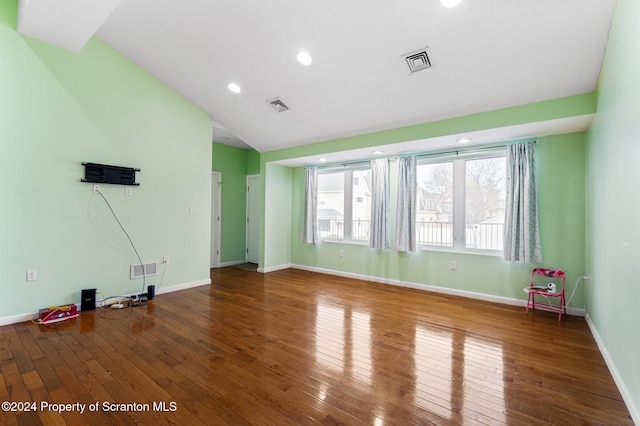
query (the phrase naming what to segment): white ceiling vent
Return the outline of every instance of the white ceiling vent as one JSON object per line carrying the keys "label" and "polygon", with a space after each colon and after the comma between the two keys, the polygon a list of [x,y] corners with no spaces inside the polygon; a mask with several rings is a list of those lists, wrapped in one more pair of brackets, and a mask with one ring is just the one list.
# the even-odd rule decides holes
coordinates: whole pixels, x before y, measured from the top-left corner
{"label": "white ceiling vent", "polygon": [[410,73],[414,73],[418,71],[430,68],[432,65],[429,55],[428,49],[424,48],[414,52],[404,55],[404,58],[409,68]]}
{"label": "white ceiling vent", "polygon": [[290,108],[284,104],[279,98],[275,98],[266,102],[278,112],[282,112],[287,110]]}

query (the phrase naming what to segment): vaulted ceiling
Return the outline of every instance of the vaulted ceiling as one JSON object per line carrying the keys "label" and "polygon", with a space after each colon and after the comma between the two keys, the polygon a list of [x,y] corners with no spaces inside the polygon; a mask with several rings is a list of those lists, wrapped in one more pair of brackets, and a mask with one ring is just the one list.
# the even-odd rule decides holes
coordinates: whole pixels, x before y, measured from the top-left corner
{"label": "vaulted ceiling", "polygon": [[[263,152],[422,123],[595,91],[603,56],[615,0],[463,0],[455,7],[444,7],[439,0],[404,0],[395,2],[379,0],[320,1],[302,0],[58,0],[20,0],[18,31],[78,52],[94,34],[206,112],[214,119],[214,140]],[[405,55],[422,50],[427,51],[432,67],[410,74]],[[277,97],[290,109],[279,113],[267,103]],[[295,57],[303,50],[312,56],[311,65],[301,65]],[[236,82],[242,92],[232,94],[227,85]]]}

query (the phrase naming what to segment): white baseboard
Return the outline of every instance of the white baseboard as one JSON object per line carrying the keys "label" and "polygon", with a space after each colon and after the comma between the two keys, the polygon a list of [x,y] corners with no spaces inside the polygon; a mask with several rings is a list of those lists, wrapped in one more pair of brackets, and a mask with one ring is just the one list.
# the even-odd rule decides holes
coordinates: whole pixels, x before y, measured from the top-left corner
{"label": "white baseboard", "polygon": [[[351,273],[340,271],[295,264],[288,266],[292,268],[315,272],[380,283],[421,290],[443,294],[452,295],[491,302],[525,307],[527,302],[523,300],[468,291],[449,288],[426,284],[396,280],[360,274]],[[567,314],[575,316],[585,316],[585,309],[567,307]]]}
{"label": "white baseboard", "polygon": [[257,272],[264,273],[272,272],[291,268],[296,268],[296,266],[291,264],[281,264],[283,265],[278,265],[273,267],[265,268],[260,268],[260,266],[257,270]]}
{"label": "white baseboard", "polygon": [[635,424],[640,426],[640,408],[636,406],[631,395],[615,365],[615,364],[608,351],[595,325],[588,314],[584,316],[599,349],[623,399]]}
{"label": "white baseboard", "polygon": [[39,312],[34,312],[32,313],[28,313],[5,317],[0,318],[0,326],[3,326],[23,322],[29,321],[29,320],[38,318]]}
{"label": "white baseboard", "polygon": [[187,289],[211,284],[211,278],[207,279],[185,283],[167,287],[161,287],[160,289],[156,289],[156,295],[168,293]]}
{"label": "white baseboard", "polygon": [[[211,285],[211,280],[209,279],[202,280],[186,283],[166,287],[162,287],[156,290],[156,295],[168,293],[205,285]],[[0,317],[0,326],[3,326],[27,321],[38,318],[39,311],[4,317]],[[126,295],[121,295],[124,297],[139,294],[137,292]],[[75,304],[78,308],[78,312],[80,312],[80,304]]]}

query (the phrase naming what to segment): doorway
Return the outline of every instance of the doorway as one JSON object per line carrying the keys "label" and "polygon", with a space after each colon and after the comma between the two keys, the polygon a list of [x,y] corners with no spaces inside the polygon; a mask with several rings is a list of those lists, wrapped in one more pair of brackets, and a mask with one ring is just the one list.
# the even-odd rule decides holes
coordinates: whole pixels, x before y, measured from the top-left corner
{"label": "doorway", "polygon": [[260,209],[260,175],[249,175],[247,178],[247,210],[246,233],[246,261],[249,263],[259,264],[259,249],[260,227],[260,219],[259,215]]}
{"label": "doorway", "polygon": [[211,243],[210,268],[218,268],[220,265],[220,248],[221,202],[221,187],[222,183],[221,172],[212,172],[211,199]]}

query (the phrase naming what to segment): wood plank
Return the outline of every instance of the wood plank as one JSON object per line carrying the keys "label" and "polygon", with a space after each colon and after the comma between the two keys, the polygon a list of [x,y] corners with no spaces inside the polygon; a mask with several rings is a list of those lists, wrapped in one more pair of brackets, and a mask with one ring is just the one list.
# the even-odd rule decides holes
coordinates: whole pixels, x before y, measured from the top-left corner
{"label": "wood plank", "polygon": [[527,425],[570,424],[632,424],[631,418],[583,318],[569,316],[558,322],[554,313],[531,312],[527,316],[521,308],[299,270],[284,270],[266,274],[223,268],[211,271],[212,285],[161,295],[144,305],[118,310],[103,309],[82,313],[78,319],[42,326],[26,323],[0,327],[0,400],[64,403],[137,404],[145,409],[98,410],[90,412],[1,412],[1,424],[253,424],[276,425],[410,424]]}

